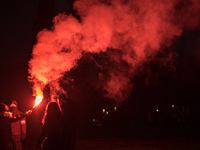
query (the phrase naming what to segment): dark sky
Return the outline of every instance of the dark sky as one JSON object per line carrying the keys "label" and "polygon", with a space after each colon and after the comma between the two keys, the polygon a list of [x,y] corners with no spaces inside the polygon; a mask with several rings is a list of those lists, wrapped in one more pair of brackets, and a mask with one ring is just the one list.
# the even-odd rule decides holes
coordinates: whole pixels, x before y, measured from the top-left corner
{"label": "dark sky", "polygon": [[[31,101],[32,102],[34,98],[32,95],[32,90],[30,84],[27,79],[28,75],[28,61],[30,60],[33,46],[36,41],[36,36],[37,32],[46,27],[44,24],[40,25],[38,20],[40,13],[39,6],[44,7],[39,2],[39,0],[30,1],[24,0],[14,1],[16,0],[11,0],[7,1],[0,1],[0,14],[1,22],[0,27],[1,31],[0,40],[0,67],[1,73],[0,78],[1,82],[0,86],[1,94],[0,98],[2,102],[9,104],[10,101],[14,99],[20,102],[23,106],[32,105]],[[72,1],[58,0],[55,3],[55,10],[51,10],[56,14],[54,16],[61,12],[71,11],[72,7]],[[46,3],[45,0],[40,2]],[[48,17],[53,19],[51,15]],[[52,0],[46,0],[49,2]]]}
{"label": "dark sky", "polygon": [[24,0],[16,1],[12,0],[10,1],[1,1],[0,7],[1,13],[1,30],[0,45],[1,49],[0,58],[1,63],[0,67],[1,71],[1,83],[0,87],[1,93],[1,101],[8,103],[10,100],[15,99],[19,101],[23,100],[24,101],[31,98],[32,93],[31,89],[27,80],[28,72],[27,73],[28,66],[28,62],[31,56],[32,44],[34,38],[32,33],[33,23],[36,19],[37,15],[37,10],[38,2],[37,0],[33,1],[28,1]]}
{"label": "dark sky", "polygon": [[[33,98],[32,95],[32,90],[29,83],[27,79],[28,75],[28,62],[31,57],[31,53],[35,37],[35,33],[33,33],[34,24],[37,20],[37,15],[39,0],[30,1],[24,0],[9,0],[5,0],[0,2],[1,19],[0,30],[1,28],[0,42],[0,46],[1,50],[0,55],[0,67],[1,73],[0,78],[1,82],[0,87],[1,93],[0,97],[2,102],[8,103],[14,99],[20,102],[22,107],[31,106]],[[178,38],[177,42],[173,45],[178,53],[178,55],[175,60],[175,64],[177,65],[177,72],[178,76],[179,84],[176,88],[185,87],[191,89],[192,92],[196,89],[195,93],[197,93],[199,86],[200,64],[199,57],[200,55],[199,50],[200,44],[199,30],[192,31],[185,31],[182,37]],[[65,9],[62,4],[65,4],[64,1],[60,0],[56,4],[56,12],[62,11]]]}

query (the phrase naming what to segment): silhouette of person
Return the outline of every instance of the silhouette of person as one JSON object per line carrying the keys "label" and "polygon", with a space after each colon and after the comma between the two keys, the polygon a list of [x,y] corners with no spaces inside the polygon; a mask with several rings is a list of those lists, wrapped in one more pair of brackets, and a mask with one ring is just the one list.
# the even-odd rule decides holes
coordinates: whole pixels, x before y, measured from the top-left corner
{"label": "silhouette of person", "polygon": [[60,150],[62,146],[63,140],[63,120],[61,111],[59,105],[56,103],[58,102],[51,102],[47,104],[44,116],[42,121],[43,125],[42,130],[38,139],[35,146],[38,150],[41,146],[44,150]]}
{"label": "silhouette of person", "polygon": [[12,139],[14,145],[14,149],[17,150],[22,150],[22,139],[23,141],[26,137],[26,123],[25,114],[18,110],[18,106],[16,101],[14,100],[13,100],[10,105],[10,109],[12,113],[11,119],[12,118],[17,119],[13,121],[12,120],[10,127],[11,127]]}
{"label": "silhouette of person", "polygon": [[77,129],[77,111],[76,106],[72,98],[67,98],[65,94],[60,94],[59,97],[59,102],[63,113],[64,123],[64,139],[63,150],[74,150],[75,148],[76,139]]}

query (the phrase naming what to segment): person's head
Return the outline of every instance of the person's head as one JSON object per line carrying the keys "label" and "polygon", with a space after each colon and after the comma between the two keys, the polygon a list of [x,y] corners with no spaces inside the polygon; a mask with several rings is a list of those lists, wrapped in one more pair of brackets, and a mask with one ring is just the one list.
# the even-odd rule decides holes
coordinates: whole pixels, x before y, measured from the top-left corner
{"label": "person's head", "polygon": [[52,122],[50,121],[54,122],[56,120],[60,119],[62,117],[61,110],[58,104],[56,103],[58,102],[49,102],[47,105],[45,112],[45,115],[44,115],[42,123],[44,124],[46,121],[49,121]]}
{"label": "person's head", "polygon": [[62,94],[59,95],[59,103],[62,104],[64,100],[65,102],[67,98],[67,96],[66,95],[62,93]]}
{"label": "person's head", "polygon": [[59,101],[60,105],[65,104],[72,101],[74,100],[70,97],[68,97],[64,94],[60,94],[59,97]]}
{"label": "person's head", "polygon": [[60,114],[60,109],[57,103],[55,102],[50,102],[47,107],[47,115],[55,115]]}
{"label": "person's head", "polygon": [[17,108],[18,107],[17,104],[16,100],[12,100],[9,107],[10,107],[11,111]]}

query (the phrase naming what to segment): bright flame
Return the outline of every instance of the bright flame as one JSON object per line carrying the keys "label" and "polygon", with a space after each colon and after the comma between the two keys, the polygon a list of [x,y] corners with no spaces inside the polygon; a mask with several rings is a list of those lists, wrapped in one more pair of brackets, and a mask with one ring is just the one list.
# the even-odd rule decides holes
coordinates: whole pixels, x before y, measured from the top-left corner
{"label": "bright flame", "polygon": [[43,98],[44,97],[40,95],[36,97],[35,102],[35,106],[34,104],[33,108],[37,106],[37,104],[38,106],[40,102],[41,102]]}
{"label": "bright flame", "polygon": [[37,95],[35,99],[35,103],[33,107],[33,108],[40,104],[40,102],[41,102],[43,98],[43,94],[41,90],[40,89],[36,89],[36,95]]}

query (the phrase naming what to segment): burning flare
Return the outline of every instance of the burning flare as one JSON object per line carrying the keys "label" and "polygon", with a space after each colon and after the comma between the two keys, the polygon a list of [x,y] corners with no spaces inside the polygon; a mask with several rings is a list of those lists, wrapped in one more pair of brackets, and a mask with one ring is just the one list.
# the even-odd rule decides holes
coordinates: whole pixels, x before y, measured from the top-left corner
{"label": "burning flare", "polygon": [[33,107],[33,108],[40,104],[43,98],[43,94],[41,90],[40,89],[36,89],[36,94],[35,103]]}

